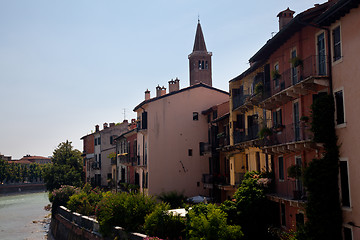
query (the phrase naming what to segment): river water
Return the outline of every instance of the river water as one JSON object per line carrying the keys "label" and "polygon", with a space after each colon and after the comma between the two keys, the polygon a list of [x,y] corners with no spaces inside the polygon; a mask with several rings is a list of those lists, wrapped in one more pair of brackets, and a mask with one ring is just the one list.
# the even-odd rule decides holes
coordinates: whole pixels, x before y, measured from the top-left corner
{"label": "river water", "polygon": [[44,192],[39,193],[32,193],[20,194],[5,196],[0,196],[0,240],[30,240],[47,239],[47,233],[50,219],[49,215],[49,211],[44,210],[44,206],[49,205],[48,194]]}

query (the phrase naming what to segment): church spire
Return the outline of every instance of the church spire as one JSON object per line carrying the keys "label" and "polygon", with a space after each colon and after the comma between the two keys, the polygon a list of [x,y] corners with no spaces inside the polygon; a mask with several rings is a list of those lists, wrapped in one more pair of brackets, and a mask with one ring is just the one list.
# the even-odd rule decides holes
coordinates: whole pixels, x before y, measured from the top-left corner
{"label": "church spire", "polygon": [[195,38],[193,50],[193,52],[196,51],[205,51],[207,52],[206,46],[202,30],[200,22],[200,20],[198,17],[198,21],[197,28]]}
{"label": "church spire", "polygon": [[194,44],[193,48],[193,52],[188,56],[189,62],[190,84],[190,86],[200,83],[203,83],[212,86],[212,78],[211,59],[212,53],[207,51],[207,50],[199,18],[198,17],[198,22],[196,31]]}

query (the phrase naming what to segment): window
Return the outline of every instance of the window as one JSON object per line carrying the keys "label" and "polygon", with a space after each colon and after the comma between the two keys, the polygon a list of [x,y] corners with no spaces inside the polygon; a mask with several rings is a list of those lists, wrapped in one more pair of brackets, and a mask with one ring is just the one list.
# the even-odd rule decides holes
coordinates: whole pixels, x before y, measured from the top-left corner
{"label": "window", "polygon": [[192,156],[192,149],[188,149],[188,156]]}
{"label": "window", "polygon": [[281,222],[282,226],[286,226],[286,219],[285,204],[283,203],[281,203]]}
{"label": "window", "polygon": [[102,138],[98,137],[98,145],[102,144],[101,143],[101,139]]}
{"label": "window", "polygon": [[260,167],[260,153],[258,152],[256,152],[256,171],[260,171],[261,170]]}
{"label": "window", "polygon": [[319,75],[326,75],[326,64],[325,47],[325,35],[323,31],[322,33],[317,36],[317,42],[318,60],[318,71]]}
{"label": "window", "polygon": [[218,114],[217,110],[214,110],[213,113],[213,119],[216,119],[218,115]]}
{"label": "window", "polygon": [[201,69],[201,61],[199,59],[198,64],[198,69]]}
{"label": "window", "polygon": [[280,76],[279,69],[279,65],[277,62],[274,66],[274,73],[272,74],[273,76],[275,87],[276,88],[280,87],[279,86],[279,80]]}
{"label": "window", "polygon": [[198,120],[198,112],[193,112],[193,120],[196,121]]}
{"label": "window", "polygon": [[245,165],[246,171],[249,171],[249,157],[247,153],[246,155],[246,163],[245,161],[246,167]]}
{"label": "window", "polygon": [[333,61],[336,61],[340,59],[341,57],[341,43],[340,30],[340,26],[339,26],[334,29],[333,29],[332,33],[333,37]]}
{"label": "window", "polygon": [[275,128],[279,126],[282,126],[282,111],[283,110],[279,109],[273,112],[273,125]]}
{"label": "window", "polygon": [[[292,84],[295,85],[298,81],[297,70],[297,66],[294,64],[292,64],[291,73]],[[292,50],[291,53],[291,59],[295,59],[297,56],[296,50]]]}
{"label": "window", "polygon": [[352,229],[347,227],[345,227],[343,228],[344,236],[344,240],[350,240],[354,239],[352,237]]}
{"label": "window", "polygon": [[338,125],[341,124],[345,123],[344,110],[344,106],[343,91],[341,90],[336,92],[335,93],[335,98],[336,116],[336,122]]}
{"label": "window", "polygon": [[284,165],[283,158],[282,156],[278,158],[279,168],[279,180],[284,180]]}
{"label": "window", "polygon": [[296,225],[297,229],[303,226],[304,226],[304,215],[303,213],[300,213],[296,214]]}
{"label": "window", "polygon": [[147,112],[143,111],[145,112],[142,112],[142,114],[141,121],[142,119],[141,124],[141,128],[143,129],[147,129]]}
{"label": "window", "polygon": [[205,69],[208,69],[208,61],[206,61],[205,64]]}
{"label": "window", "polygon": [[94,144],[96,147],[97,143],[97,138],[95,138],[94,140]]}
{"label": "window", "polygon": [[113,136],[110,136],[110,143],[112,146],[113,142]]}
{"label": "window", "polygon": [[340,176],[341,192],[341,196],[342,206],[349,207],[350,207],[350,198],[349,185],[348,172],[348,168],[347,161],[340,161]]}

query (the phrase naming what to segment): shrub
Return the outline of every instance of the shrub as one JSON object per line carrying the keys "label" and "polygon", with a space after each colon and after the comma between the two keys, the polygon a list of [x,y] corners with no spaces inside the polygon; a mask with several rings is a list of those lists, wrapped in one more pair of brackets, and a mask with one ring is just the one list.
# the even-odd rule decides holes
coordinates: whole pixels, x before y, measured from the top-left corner
{"label": "shrub", "polygon": [[169,204],[162,203],[157,206],[153,212],[146,216],[144,226],[144,230],[147,235],[151,236],[155,236],[166,239],[177,239],[185,237],[185,227],[186,229],[185,220],[181,216],[170,213],[168,211],[170,208]]}
{"label": "shrub", "polygon": [[181,193],[179,193],[175,191],[171,191],[169,192],[165,192],[159,195],[158,197],[161,201],[169,204],[171,209],[174,209],[184,207],[186,199],[188,198]]}
{"label": "shrub", "polygon": [[227,225],[227,214],[214,204],[204,205],[206,204],[199,204],[194,206],[188,213],[188,239],[194,239],[220,240],[241,239],[243,236],[240,226],[232,225]]}
{"label": "shrub", "polygon": [[56,212],[58,207],[60,206],[64,206],[67,207],[67,203],[72,195],[80,191],[79,190],[79,189],[75,187],[67,185],[63,185],[65,186],[61,186],[59,189],[56,189],[49,193],[49,200],[52,204],[52,212],[54,213]]}
{"label": "shrub", "polygon": [[76,193],[70,197],[68,203],[67,201],[67,206],[71,211],[79,213],[88,216],[95,215],[95,209],[97,205],[101,200],[103,196],[103,193],[98,188],[92,189],[91,190],[90,184],[86,184],[80,192]]}
{"label": "shrub", "polygon": [[152,212],[156,205],[155,200],[151,197],[140,194],[117,193],[117,194],[107,192],[99,203],[96,210],[96,217],[99,222],[100,226],[100,230],[104,235],[108,235],[111,231],[113,226],[118,226],[123,227],[126,231],[131,232],[137,231],[138,232],[142,232],[142,227],[145,220],[145,216]]}

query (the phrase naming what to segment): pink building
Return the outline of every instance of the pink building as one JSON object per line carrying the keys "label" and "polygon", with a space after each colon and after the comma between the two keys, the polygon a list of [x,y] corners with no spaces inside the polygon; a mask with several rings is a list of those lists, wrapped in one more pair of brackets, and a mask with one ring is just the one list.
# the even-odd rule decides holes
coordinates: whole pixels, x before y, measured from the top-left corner
{"label": "pink building", "polygon": [[133,110],[137,112],[138,120],[138,133],[137,138],[138,150],[138,163],[136,172],[140,177],[140,190],[151,195],[156,195],[174,190],[187,196],[204,195],[208,193],[204,188],[202,181],[202,176],[209,172],[209,157],[205,155],[201,146],[208,141],[208,127],[207,118],[201,112],[219,103],[227,101],[229,97],[227,92],[226,92],[201,83],[179,90],[175,90],[167,94],[159,95],[154,98],[149,98],[147,90],[146,94],[146,100],[141,103]]}
{"label": "pink building", "polygon": [[360,155],[360,127],[358,120],[360,109],[359,99],[360,85],[360,72],[358,59],[360,51],[360,16],[359,1],[351,0],[348,1],[340,0],[317,21],[331,32],[330,48],[331,47],[332,84],[332,89],[335,101],[336,115],[335,117],[336,131],[340,148],[340,184],[341,192],[340,196],[341,200],[343,216],[343,232],[345,240],[353,239],[360,240],[360,189],[357,184],[360,183],[360,165],[358,160]]}

